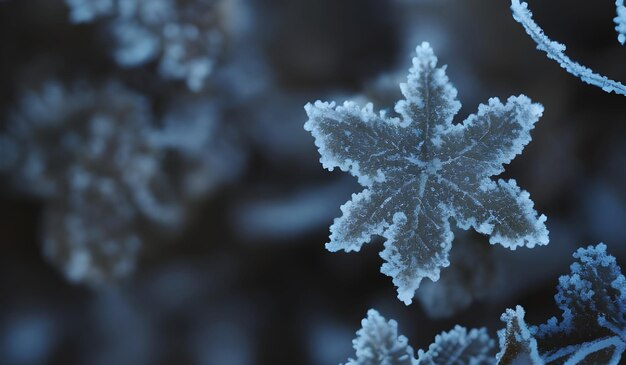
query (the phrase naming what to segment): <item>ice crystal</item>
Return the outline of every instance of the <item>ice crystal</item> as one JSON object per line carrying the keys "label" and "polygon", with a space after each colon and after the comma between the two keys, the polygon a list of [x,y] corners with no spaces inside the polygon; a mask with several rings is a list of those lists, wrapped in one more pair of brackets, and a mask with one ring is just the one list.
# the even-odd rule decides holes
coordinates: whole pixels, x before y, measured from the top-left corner
{"label": "ice crystal", "polygon": [[398,335],[397,324],[394,320],[388,321],[372,308],[368,313],[368,317],[362,321],[362,327],[357,333],[357,337],[353,342],[357,357],[348,361],[347,365],[449,365],[454,364],[463,365],[467,364],[478,365],[494,364],[494,358],[491,352],[494,346],[494,342],[488,335],[485,329],[473,329],[469,331],[462,327],[458,326],[448,332],[444,332],[436,336],[434,343],[430,345],[427,351],[419,350],[417,360],[414,356],[413,349],[409,346],[406,336]]}
{"label": "ice crystal", "polygon": [[513,364],[516,358],[530,358],[534,364],[618,364],[622,354],[626,347],[626,281],[616,263],[615,258],[607,254],[605,244],[579,249],[573,256],[578,260],[570,266],[571,273],[560,278],[557,292],[555,299],[562,312],[562,317],[559,321],[555,316],[542,325],[529,327],[524,322],[524,311],[520,306],[514,311],[509,309],[502,318],[507,324],[507,329],[499,332],[502,351],[499,355],[501,364]]}
{"label": "ice crystal", "polygon": [[304,128],[312,133],[320,153],[322,166],[331,170],[337,167],[357,177],[360,184],[367,188],[341,207],[344,216],[336,219],[331,227],[330,241],[326,246],[329,251],[356,251],[375,234],[386,237],[385,249],[380,256],[386,261],[380,270],[392,278],[398,289],[398,297],[407,304],[411,303],[415,291],[425,276],[436,282],[441,268],[449,265],[448,255],[453,237],[449,221],[452,217],[458,226],[465,229],[473,228],[479,232],[490,236],[490,242],[514,249],[520,246],[531,247],[548,243],[548,233],[545,224],[546,217],[537,215],[528,193],[520,189],[514,180],[493,181],[489,178],[504,171],[503,165],[509,163],[531,139],[530,131],[543,112],[542,105],[532,103],[526,96],[510,97],[505,104],[494,98],[460,124],[453,124],[452,119],[460,108],[456,90],[450,83],[445,73],[445,67],[437,68],[437,59],[428,43],[419,46],[406,83],[400,86],[405,99],[395,105],[397,117],[374,113],[372,103],[361,108],[351,101],[341,105],[318,101],[305,107],[309,118]]}
{"label": "ice crystal", "polygon": [[546,53],[549,58],[558,62],[561,67],[584,82],[598,87],[608,93],[613,92],[617,94],[626,95],[626,86],[619,82],[614,81],[602,75],[596,73],[592,70],[572,60],[565,54],[566,46],[560,43],[553,41],[545,35],[544,31],[533,21],[532,14],[527,3],[516,0],[511,0],[511,8],[514,19],[522,25],[527,33],[537,45],[537,49]]}
{"label": "ice crystal", "polygon": [[216,58],[221,48],[222,37],[217,25],[217,0],[65,0],[70,8],[70,19],[76,23],[92,21],[99,18],[105,18],[116,43],[116,48],[113,53],[115,59],[122,67],[134,67],[158,60],[160,74],[165,78],[185,81],[190,90],[197,91],[202,89],[213,69]]}

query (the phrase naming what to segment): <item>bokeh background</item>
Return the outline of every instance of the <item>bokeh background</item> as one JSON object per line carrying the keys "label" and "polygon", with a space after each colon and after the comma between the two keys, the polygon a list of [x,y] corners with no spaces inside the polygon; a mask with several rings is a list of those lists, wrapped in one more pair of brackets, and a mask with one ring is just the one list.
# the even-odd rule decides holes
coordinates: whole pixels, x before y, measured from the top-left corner
{"label": "bokeh background", "polygon": [[[202,364],[213,365],[292,364],[339,364],[352,355],[351,341],[369,307],[396,321],[415,349],[428,347],[435,335],[456,325],[487,327],[492,335],[504,325],[498,319],[506,307],[523,304],[529,323],[538,323],[558,312],[553,300],[558,276],[567,272],[575,248],[604,241],[620,263],[626,262],[626,142],[626,99],[581,83],[545,57],[512,18],[507,0],[180,0],[143,2],[169,4],[161,13],[122,17],[109,11],[85,20],[85,9],[106,9],[108,0],[0,0],[0,364]],[[332,219],[340,214],[339,207],[361,188],[348,174],[323,170],[311,136],[304,129],[304,104],[319,99],[373,101],[376,109],[390,109],[399,95],[397,82],[406,75],[415,45],[429,40],[464,103],[456,121],[461,121],[489,98],[523,94],[544,105],[545,113],[532,134],[534,139],[508,167],[503,177],[514,177],[532,196],[538,211],[547,215],[551,239],[549,247],[512,251],[490,246],[485,236],[456,230],[451,263],[438,284],[423,283],[415,302],[407,307],[397,299],[391,279],[379,273],[382,240],[376,239],[359,253],[329,253],[324,248]],[[555,0],[529,2],[536,19],[550,37],[567,44],[570,57],[616,80],[626,80],[626,50],[618,44],[612,21],[615,11],[613,1],[578,2]]]}

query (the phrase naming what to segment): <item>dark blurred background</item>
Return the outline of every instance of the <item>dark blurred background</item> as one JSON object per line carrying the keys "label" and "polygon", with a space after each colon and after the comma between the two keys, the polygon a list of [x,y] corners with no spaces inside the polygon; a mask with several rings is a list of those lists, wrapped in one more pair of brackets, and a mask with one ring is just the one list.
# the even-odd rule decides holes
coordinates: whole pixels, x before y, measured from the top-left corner
{"label": "dark blurred background", "polygon": [[[528,323],[539,323],[558,312],[553,297],[559,275],[567,273],[575,248],[604,241],[620,263],[626,262],[626,127],[626,100],[578,81],[537,50],[502,0],[171,0],[164,16],[155,20],[149,15],[120,17],[111,11],[77,23],[80,7],[106,8],[108,0],[1,0],[0,11],[0,364],[338,364],[354,354],[350,343],[369,307],[396,321],[415,349],[426,349],[436,334],[458,324],[470,327],[486,326],[492,335],[504,325],[498,319],[505,308],[521,303],[526,309]],[[391,108],[399,96],[396,79],[405,77],[416,44],[429,40],[459,94],[463,107],[456,120],[460,122],[490,97],[524,94],[545,106],[545,114],[532,132],[533,140],[504,173],[530,192],[538,211],[548,216],[551,243],[546,247],[513,251],[490,246],[486,237],[456,230],[451,267],[443,271],[439,284],[423,283],[415,302],[408,307],[398,300],[390,278],[380,274],[382,240],[375,240],[359,253],[330,253],[324,249],[332,219],[340,215],[339,206],[361,189],[348,174],[323,170],[311,136],[303,130],[305,103],[317,100],[372,100],[376,109]],[[536,20],[551,38],[567,44],[570,57],[615,80],[626,80],[626,50],[618,44],[612,20],[615,12],[613,1],[578,1],[530,1]],[[115,55],[121,43],[139,61],[132,65]],[[109,152],[97,154],[99,143]]]}

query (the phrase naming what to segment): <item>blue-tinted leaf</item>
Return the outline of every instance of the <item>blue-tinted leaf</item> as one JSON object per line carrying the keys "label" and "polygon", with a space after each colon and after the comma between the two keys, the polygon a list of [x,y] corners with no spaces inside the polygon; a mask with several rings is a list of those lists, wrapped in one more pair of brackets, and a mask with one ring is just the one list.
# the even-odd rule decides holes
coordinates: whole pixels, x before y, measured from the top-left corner
{"label": "blue-tinted leaf", "polygon": [[367,318],[362,320],[362,327],[357,333],[357,337],[353,342],[354,349],[356,350],[356,359],[350,359],[346,365],[416,365],[413,349],[409,346],[407,338],[398,334],[397,322],[393,320],[388,321],[375,310],[372,309],[368,311]]}
{"label": "blue-tinted leaf", "polygon": [[349,101],[340,106],[319,101],[305,106],[309,119],[304,126],[314,137],[321,156],[321,164],[330,170],[337,167],[356,176],[365,189],[341,207],[343,215],[334,221],[327,247],[330,251],[356,251],[374,235],[382,235],[387,239],[381,256],[385,261],[380,271],[392,277],[398,289],[398,297],[407,304],[411,303],[415,291],[425,276],[436,282],[441,267],[448,266],[448,255],[453,237],[449,222],[452,217],[462,229],[472,228],[491,237],[489,242],[511,248],[548,244],[545,216],[538,216],[528,193],[520,189],[514,181],[494,181],[489,178],[504,171],[503,165],[510,162],[530,140],[530,131],[543,112],[541,105],[532,103],[526,96],[511,97],[504,104],[494,97],[485,105],[481,105],[477,114],[469,116],[462,124],[453,124],[452,120],[460,107],[456,94],[445,73],[445,67],[437,68],[437,59],[429,45],[425,43],[418,47],[406,84],[400,85],[404,98],[395,105],[396,117],[374,112],[371,103],[362,108]]}

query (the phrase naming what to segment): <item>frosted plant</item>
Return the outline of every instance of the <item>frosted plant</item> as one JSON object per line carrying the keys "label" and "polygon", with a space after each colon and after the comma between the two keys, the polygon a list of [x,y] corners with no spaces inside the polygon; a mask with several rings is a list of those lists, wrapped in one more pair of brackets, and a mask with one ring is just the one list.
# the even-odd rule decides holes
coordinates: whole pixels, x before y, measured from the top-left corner
{"label": "frosted plant", "polygon": [[617,15],[614,19],[615,25],[616,23],[615,29],[618,33],[618,40],[623,46],[626,41],[626,7],[624,4],[624,0],[615,0],[616,7],[616,11]]}
{"label": "frosted plant", "polygon": [[455,328],[448,332],[444,332],[436,336],[434,343],[430,345],[428,351],[418,350],[418,365],[446,365],[450,364],[459,365],[481,365],[496,364],[492,353],[495,343],[489,336],[485,328],[477,329],[473,329],[468,332],[465,328],[457,325]]}
{"label": "frosted plant", "polygon": [[560,277],[557,293],[555,299],[562,312],[562,317],[559,321],[555,316],[542,325],[527,327],[524,321],[524,311],[520,306],[514,311],[509,309],[501,318],[507,322],[507,329],[499,332],[502,351],[498,356],[501,364],[514,364],[516,359],[530,359],[532,364],[618,364],[626,345],[626,280],[617,265],[614,257],[608,255],[604,244],[597,245],[579,249],[573,256],[578,260],[570,266],[571,274]]}
{"label": "frosted plant", "polygon": [[17,188],[47,201],[43,237],[45,254],[53,262],[62,268],[69,280],[96,284],[128,275],[133,270],[136,259],[146,240],[157,241],[156,234],[176,232],[185,224],[190,209],[214,187],[235,175],[242,161],[226,135],[220,133],[212,104],[191,98],[184,102],[175,99],[174,107],[168,107],[158,127],[145,98],[114,82],[98,87],[84,83],[67,87],[52,80],[37,91],[29,92],[8,118],[7,130],[0,140],[0,150],[12,151],[2,158],[0,167],[11,175]]}
{"label": "frosted plant", "polygon": [[367,318],[362,320],[362,327],[357,333],[357,338],[352,342],[356,352],[356,359],[350,359],[346,365],[442,365],[446,364],[469,365],[481,365],[494,364],[494,358],[491,353],[495,342],[489,338],[485,329],[473,329],[468,332],[465,328],[457,326],[452,330],[436,336],[434,343],[430,345],[428,351],[419,350],[417,360],[414,356],[413,349],[408,345],[406,336],[398,335],[396,320],[387,321],[375,309],[370,309]]}
{"label": "frosted plant", "polygon": [[185,81],[190,90],[197,91],[202,89],[213,69],[215,60],[221,49],[222,37],[217,24],[218,0],[65,0],[70,8],[70,19],[76,23],[93,21],[98,18],[105,18],[116,43],[114,58],[122,67],[134,67],[158,60],[160,74],[165,78]]}
{"label": "frosted plant", "polygon": [[413,349],[408,345],[408,341],[406,337],[398,334],[397,322],[393,320],[388,321],[383,317],[374,309],[370,309],[367,314],[367,318],[362,320],[362,328],[357,331],[357,337],[353,342],[353,346],[356,351],[356,359],[350,359],[346,365],[415,365],[417,362],[414,357]]}
{"label": "frosted plant", "polygon": [[460,124],[453,124],[452,119],[461,107],[456,99],[457,91],[450,83],[445,73],[445,67],[436,68],[437,59],[428,43],[424,43],[418,48],[406,84],[400,84],[405,99],[398,102],[394,108],[399,117],[374,113],[372,103],[362,108],[349,101],[340,106],[319,101],[305,106],[308,118],[304,128],[312,133],[320,153],[322,165],[332,171],[336,167],[353,174],[366,189],[341,207],[344,216],[336,219],[331,227],[330,241],[326,246],[329,251],[357,251],[374,235],[383,235],[386,239],[381,272],[392,277],[400,299],[409,305],[424,276],[436,282],[441,268],[449,265],[448,255],[453,237],[449,221],[452,217],[458,226],[465,229],[473,228],[483,234],[490,235],[490,242],[512,249],[522,246],[531,247],[548,243],[548,232],[545,226],[546,217],[537,215],[528,193],[520,189],[514,180],[493,182],[490,177],[504,171],[503,165],[510,162],[530,140],[530,131],[543,112],[542,105],[532,103],[526,96],[510,97],[504,105],[495,97]]}
{"label": "frosted plant", "polygon": [[521,2],[518,0],[511,0],[511,7],[514,19],[522,25],[529,36],[534,40],[537,45],[537,49],[546,53],[549,58],[558,62],[561,67],[584,82],[598,87],[608,93],[613,92],[617,94],[626,95],[626,86],[594,72],[589,68],[582,65],[572,60],[565,54],[566,46],[557,42],[551,40],[545,35],[543,31],[534,21],[531,13],[526,2]]}
{"label": "frosted plant", "polygon": [[521,306],[517,306],[515,310],[509,309],[501,316],[501,320],[507,324],[506,328],[498,332],[501,350],[497,355],[498,365],[513,365],[518,364],[541,365],[543,362],[538,353],[536,339],[533,337],[524,320],[525,312]]}

